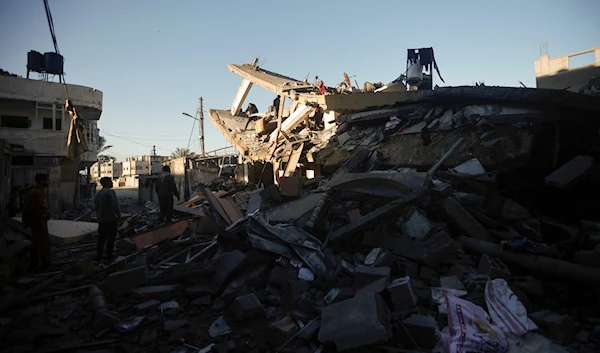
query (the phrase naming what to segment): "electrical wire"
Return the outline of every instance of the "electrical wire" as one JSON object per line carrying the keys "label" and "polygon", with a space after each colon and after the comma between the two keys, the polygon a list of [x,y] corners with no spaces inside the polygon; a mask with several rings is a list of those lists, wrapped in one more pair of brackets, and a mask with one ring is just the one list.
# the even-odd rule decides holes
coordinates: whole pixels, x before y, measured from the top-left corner
{"label": "electrical wire", "polygon": [[193,120],[193,123],[192,128],[190,132],[190,137],[189,135],[188,143],[186,149],[189,150],[192,136],[194,129],[196,121],[197,120]]}
{"label": "electrical wire", "polygon": [[[143,144],[136,141],[133,141],[119,136],[108,133],[103,130],[100,130],[105,134],[109,136],[115,137],[131,143],[137,144],[143,146],[153,148],[154,146]],[[156,149],[160,149],[167,152],[171,153],[174,151],[156,147],[158,148]]]}

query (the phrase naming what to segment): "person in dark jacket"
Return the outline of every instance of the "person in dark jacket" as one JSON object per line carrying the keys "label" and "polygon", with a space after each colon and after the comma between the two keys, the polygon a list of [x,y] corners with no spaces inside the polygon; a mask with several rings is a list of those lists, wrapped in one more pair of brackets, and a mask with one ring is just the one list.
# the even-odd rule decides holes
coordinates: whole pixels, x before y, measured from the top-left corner
{"label": "person in dark jacket", "polygon": [[97,221],[99,225],[98,230],[97,255],[97,261],[101,262],[104,248],[106,245],[106,257],[107,261],[111,261],[118,228],[117,222],[121,216],[121,212],[116,194],[112,189],[113,185],[111,178],[107,177],[103,177],[100,181],[103,188],[96,194],[94,199]]}
{"label": "person in dark jacket", "polygon": [[159,218],[159,223],[169,222],[172,220],[173,210],[173,195],[180,201],[180,196],[174,178],[170,173],[170,166],[163,166],[162,170],[163,172],[157,181],[155,189],[158,195],[160,211]]}
{"label": "person in dark jacket", "polygon": [[35,179],[36,185],[29,190],[26,194],[22,217],[23,226],[31,228],[31,242],[32,244],[30,256],[30,271],[45,270],[49,268],[51,264],[51,240],[48,229],[48,221],[52,216],[46,201],[45,189],[50,185],[50,178],[48,174],[36,174]]}

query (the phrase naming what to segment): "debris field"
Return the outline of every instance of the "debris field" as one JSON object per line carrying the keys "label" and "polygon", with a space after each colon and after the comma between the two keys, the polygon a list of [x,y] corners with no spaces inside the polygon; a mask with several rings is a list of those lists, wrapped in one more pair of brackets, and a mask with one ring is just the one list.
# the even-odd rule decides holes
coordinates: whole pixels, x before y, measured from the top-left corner
{"label": "debris field", "polygon": [[[122,219],[117,247],[120,255],[113,264],[96,264],[91,259],[95,252],[94,233],[85,234],[79,241],[54,245],[52,272],[40,274],[23,273],[27,244],[26,236],[14,229],[6,234],[2,252],[2,301],[0,315],[0,352],[460,352],[599,352],[600,346],[600,224],[598,194],[598,98],[567,92],[489,87],[452,87],[417,93],[418,98],[392,105],[382,105],[337,116],[330,130],[318,125],[294,126],[275,152],[270,154],[268,139],[255,138],[246,157],[257,160],[259,155],[288,156],[280,162],[296,161],[320,162],[324,167],[314,179],[303,178],[294,167],[274,184],[266,186],[223,178],[195,188],[193,197],[175,207],[179,219],[162,227],[155,224],[156,211],[147,210]],[[252,140],[254,122],[236,141],[241,144]],[[237,117],[219,120],[223,127]],[[223,111],[211,111],[214,121]]]}

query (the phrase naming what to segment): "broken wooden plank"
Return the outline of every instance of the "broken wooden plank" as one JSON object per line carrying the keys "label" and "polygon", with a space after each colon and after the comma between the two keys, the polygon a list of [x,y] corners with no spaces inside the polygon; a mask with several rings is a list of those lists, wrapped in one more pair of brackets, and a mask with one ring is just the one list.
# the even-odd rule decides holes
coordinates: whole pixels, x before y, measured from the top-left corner
{"label": "broken wooden plank", "polygon": [[180,212],[188,214],[195,216],[204,216],[205,214],[204,210],[200,208],[189,207],[185,207],[181,205],[174,205],[174,211]]}
{"label": "broken wooden plank", "polygon": [[217,200],[228,216],[230,220],[234,223],[238,220],[243,217],[243,215],[240,210],[238,206],[231,201],[232,200],[222,198],[218,198]]}
{"label": "broken wooden plank", "polygon": [[148,246],[157,244],[167,239],[175,238],[181,235],[187,227],[187,220],[182,220],[157,229],[150,230],[144,233],[139,234],[131,239],[139,250]]}
{"label": "broken wooden plank", "polygon": [[[221,224],[221,226],[225,226],[232,223],[228,215],[218,201],[217,197],[209,190],[207,190],[204,186],[200,185],[200,190],[205,197],[208,201],[212,209],[216,216],[220,216],[220,219],[226,224]],[[220,220],[217,220],[217,223],[221,223]]]}

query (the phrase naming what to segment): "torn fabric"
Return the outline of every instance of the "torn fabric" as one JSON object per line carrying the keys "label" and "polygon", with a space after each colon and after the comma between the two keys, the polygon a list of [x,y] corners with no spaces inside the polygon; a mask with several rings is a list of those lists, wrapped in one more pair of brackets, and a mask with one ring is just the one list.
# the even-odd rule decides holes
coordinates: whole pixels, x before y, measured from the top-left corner
{"label": "torn fabric", "polygon": [[68,148],[68,158],[72,160],[77,160],[78,157],[89,150],[85,137],[85,130],[82,118],[78,114],[75,108],[72,104],[68,98],[65,105],[67,110],[71,116],[71,121],[67,144]]}

